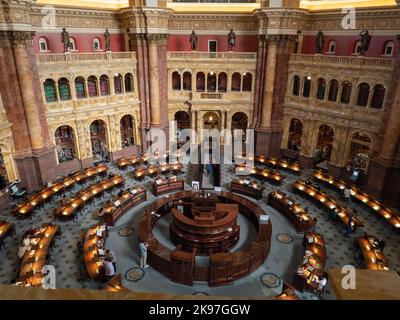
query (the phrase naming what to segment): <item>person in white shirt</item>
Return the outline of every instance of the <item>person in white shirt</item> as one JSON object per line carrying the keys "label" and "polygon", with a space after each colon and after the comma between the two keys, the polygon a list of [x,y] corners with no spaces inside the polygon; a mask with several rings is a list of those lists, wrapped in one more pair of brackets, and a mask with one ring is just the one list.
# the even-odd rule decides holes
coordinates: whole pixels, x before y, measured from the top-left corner
{"label": "person in white shirt", "polygon": [[141,259],[140,264],[141,268],[146,268],[148,267],[147,262],[147,249],[149,245],[148,242],[140,242],[139,245],[139,247],[141,255]]}
{"label": "person in white shirt", "polygon": [[321,276],[320,277],[318,283],[318,290],[322,291],[327,284],[328,280],[328,276],[326,272]]}
{"label": "person in white shirt", "polygon": [[108,249],[105,252],[106,256],[112,263],[114,267],[115,272],[116,270],[116,263],[117,261],[116,256],[114,252]]}
{"label": "person in white shirt", "polygon": [[115,269],[112,263],[109,258],[105,258],[104,262],[104,266],[105,276],[108,281],[115,275]]}
{"label": "person in white shirt", "polygon": [[344,199],[347,201],[351,200],[350,199],[351,193],[349,188],[345,188],[344,191]]}

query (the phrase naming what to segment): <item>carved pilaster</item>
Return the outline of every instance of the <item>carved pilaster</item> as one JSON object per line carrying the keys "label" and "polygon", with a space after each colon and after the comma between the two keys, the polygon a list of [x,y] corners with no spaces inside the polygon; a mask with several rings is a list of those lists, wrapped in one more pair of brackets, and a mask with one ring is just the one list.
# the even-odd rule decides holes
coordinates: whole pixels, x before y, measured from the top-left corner
{"label": "carved pilaster", "polygon": [[168,34],[146,34],[146,39],[149,45],[152,44],[154,44],[158,46],[166,46],[167,44],[168,38]]}
{"label": "carved pilaster", "polygon": [[0,47],[5,48],[27,47],[32,47],[33,45],[33,37],[35,33],[36,32],[30,31],[0,31]]}

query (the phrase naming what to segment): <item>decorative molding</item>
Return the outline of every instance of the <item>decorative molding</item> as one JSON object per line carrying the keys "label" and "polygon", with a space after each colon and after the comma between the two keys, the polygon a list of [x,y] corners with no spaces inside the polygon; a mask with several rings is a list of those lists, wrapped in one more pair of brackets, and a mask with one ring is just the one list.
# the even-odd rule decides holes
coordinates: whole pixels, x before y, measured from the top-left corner
{"label": "decorative molding", "polygon": [[0,47],[4,48],[21,47],[29,47],[33,46],[33,37],[35,33],[36,32],[30,31],[0,31]]}

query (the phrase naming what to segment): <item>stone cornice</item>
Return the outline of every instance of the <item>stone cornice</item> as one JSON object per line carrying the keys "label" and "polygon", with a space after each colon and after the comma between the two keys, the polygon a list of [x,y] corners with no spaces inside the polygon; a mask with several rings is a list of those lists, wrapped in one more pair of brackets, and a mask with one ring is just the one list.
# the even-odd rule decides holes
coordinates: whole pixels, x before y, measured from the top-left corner
{"label": "stone cornice", "polygon": [[33,45],[33,37],[35,33],[31,31],[0,31],[0,47],[4,48],[19,47],[29,47]]}

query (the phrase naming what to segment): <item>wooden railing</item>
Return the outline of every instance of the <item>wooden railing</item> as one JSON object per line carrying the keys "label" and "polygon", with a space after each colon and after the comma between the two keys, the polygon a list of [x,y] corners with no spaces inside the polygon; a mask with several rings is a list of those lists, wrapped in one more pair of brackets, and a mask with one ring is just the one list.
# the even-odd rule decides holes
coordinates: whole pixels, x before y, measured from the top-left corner
{"label": "wooden railing", "polygon": [[191,52],[179,51],[176,52],[168,52],[166,57],[170,60],[206,60],[213,59],[232,60],[255,61],[258,53],[252,52],[201,52],[193,51]]}
{"label": "wooden railing", "polygon": [[220,93],[201,93],[200,96],[201,99],[210,99],[217,100],[215,99],[219,100],[222,99],[222,94]]}
{"label": "wooden railing", "polygon": [[356,67],[363,66],[375,67],[388,68],[394,68],[394,59],[386,58],[368,58],[360,56],[345,56],[323,55],[301,54],[292,54],[290,58],[290,63],[300,63],[320,65],[329,64],[347,65]]}
{"label": "wooden railing", "polygon": [[103,61],[126,60],[135,60],[136,56],[135,52],[95,52],[91,53],[69,53],[47,54],[37,54],[37,60],[39,64],[48,63],[70,62],[97,61]]}

